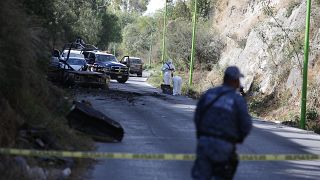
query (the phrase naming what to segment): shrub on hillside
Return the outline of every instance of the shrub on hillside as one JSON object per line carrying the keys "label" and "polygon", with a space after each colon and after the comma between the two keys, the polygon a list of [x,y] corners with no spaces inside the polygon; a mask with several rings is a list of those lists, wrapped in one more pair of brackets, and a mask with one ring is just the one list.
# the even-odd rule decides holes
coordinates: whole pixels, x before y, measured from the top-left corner
{"label": "shrub on hillside", "polygon": [[[30,127],[46,128],[52,134],[57,136],[57,143],[63,142],[67,147],[74,142],[76,138],[67,126],[67,120],[63,117],[67,111],[67,104],[63,97],[63,92],[57,88],[54,87],[47,81],[44,67],[50,56],[45,52],[50,52],[41,41],[43,29],[37,26],[33,19],[28,16],[18,0],[1,0],[0,5],[1,9],[0,14],[1,31],[0,32],[0,73],[0,141],[0,146],[7,147],[15,145],[15,137],[20,126],[26,124]],[[66,142],[64,137],[70,137]],[[79,147],[81,149],[86,146]]]}
{"label": "shrub on hillside", "polygon": [[[187,21],[177,20],[171,21],[168,25],[168,44],[167,50],[170,58],[174,59],[179,69],[184,70],[189,68],[190,59],[191,55],[192,31],[192,23]],[[196,35],[196,47],[195,58],[197,66],[209,71],[213,69],[212,68],[218,61],[220,57],[221,52],[225,44],[221,41],[220,37],[215,34],[214,29],[212,29],[208,23],[203,22],[199,22],[197,26]]]}

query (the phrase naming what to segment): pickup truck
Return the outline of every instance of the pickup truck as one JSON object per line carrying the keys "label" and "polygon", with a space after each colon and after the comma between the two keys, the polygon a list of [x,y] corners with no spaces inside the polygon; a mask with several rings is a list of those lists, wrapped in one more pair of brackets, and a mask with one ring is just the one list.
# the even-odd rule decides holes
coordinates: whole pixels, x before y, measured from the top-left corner
{"label": "pickup truck", "polygon": [[129,72],[132,74],[137,74],[138,77],[142,77],[143,67],[143,60],[142,62],[141,58],[128,56],[124,56],[121,60],[120,62],[123,64],[124,64],[129,68]]}
{"label": "pickup truck", "polygon": [[[59,50],[54,50],[53,55],[49,64],[48,73],[48,79],[56,83],[59,83],[63,85],[70,86],[98,87],[103,89],[107,89],[110,81],[110,77],[104,73],[94,72],[87,71],[87,66],[84,58],[78,57],[80,55],[81,49],[77,49],[70,45],[67,50],[63,49],[61,54]],[[74,56],[75,53],[77,57]]]}
{"label": "pickup truck", "polygon": [[99,51],[85,51],[83,53],[87,61],[88,67],[90,71],[104,73],[110,76],[111,79],[115,79],[120,83],[125,83],[129,78],[129,68],[125,65],[117,61],[116,57],[112,54],[107,53]]}

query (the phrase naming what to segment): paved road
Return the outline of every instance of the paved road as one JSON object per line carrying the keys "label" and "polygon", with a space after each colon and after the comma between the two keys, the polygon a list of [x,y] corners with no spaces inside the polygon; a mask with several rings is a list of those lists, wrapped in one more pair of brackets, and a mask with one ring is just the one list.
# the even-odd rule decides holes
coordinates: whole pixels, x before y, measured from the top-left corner
{"label": "paved road", "polygon": [[[159,90],[152,87],[145,82],[146,78],[139,78],[131,77],[129,81],[125,84],[120,84],[112,81],[110,88],[116,91],[135,92],[140,94],[125,96],[131,93],[109,94],[85,94],[79,95],[79,99],[85,99],[90,101],[94,107],[122,124],[126,133],[122,143],[97,143],[97,151],[104,152],[147,153],[194,153],[196,144],[194,127],[192,119],[195,107],[196,101],[185,97],[176,97],[165,95],[158,96]],[[309,132],[272,123],[255,120],[253,131],[244,144],[238,147],[238,153],[250,153],[254,154],[265,153],[313,153],[320,154],[320,136]],[[96,180],[102,180],[106,179],[117,180],[183,180],[190,179],[190,170],[193,162],[161,161],[125,160],[100,160],[93,168],[91,172],[91,179]],[[291,161],[289,162],[241,162],[235,178],[240,180],[255,179],[320,179],[320,161],[305,161],[295,162]]]}

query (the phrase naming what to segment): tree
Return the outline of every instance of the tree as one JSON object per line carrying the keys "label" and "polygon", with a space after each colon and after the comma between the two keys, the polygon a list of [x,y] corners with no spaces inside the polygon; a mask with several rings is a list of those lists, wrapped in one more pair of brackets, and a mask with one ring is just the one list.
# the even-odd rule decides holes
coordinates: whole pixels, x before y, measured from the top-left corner
{"label": "tree", "polygon": [[147,10],[147,6],[149,2],[149,0],[127,0],[129,8],[129,12],[130,12],[134,11],[139,13],[141,14]]}
{"label": "tree", "polygon": [[[198,10],[197,10],[199,17],[206,19],[209,19],[211,17],[214,7],[214,6],[217,1],[218,0],[197,0],[198,4]],[[194,6],[194,1],[196,0],[193,0],[189,1],[190,5],[189,5],[193,12]]]}
{"label": "tree", "polygon": [[[167,32],[168,40],[168,48],[167,46],[169,56],[175,61],[178,69],[184,70],[189,68],[191,49],[192,29],[187,27],[191,27],[191,22],[187,21],[176,20],[172,21],[168,24],[168,34]],[[213,65],[217,63],[220,57],[220,53],[224,46],[223,43],[218,36],[216,36],[214,32],[210,29],[210,24],[205,22],[199,22],[197,33],[196,44],[196,52],[195,56],[198,63],[197,64],[201,66],[207,70],[211,69]]]}
{"label": "tree", "polygon": [[[52,47],[61,46],[63,43],[72,41],[79,36],[83,38],[87,42],[91,44],[98,45],[107,46],[109,42],[121,42],[121,26],[119,26],[119,21],[115,15],[106,14],[106,9],[113,4],[108,0],[74,0],[70,1],[58,0],[20,0],[23,4],[29,14],[39,18],[43,28],[48,31],[48,38],[52,43]],[[120,0],[112,0],[116,3]]]}
{"label": "tree", "polygon": [[122,10],[123,12],[130,13],[135,12],[141,14],[147,10],[147,6],[150,0],[110,0],[110,3],[114,9],[118,10]]}
{"label": "tree", "polygon": [[191,27],[191,23],[188,21],[174,20],[176,21],[172,21],[168,24],[167,39],[167,48],[169,57],[173,59],[176,63],[177,68],[183,70],[183,69],[187,69],[189,63],[190,57],[192,30],[191,28],[185,28],[187,27]]}
{"label": "tree", "polygon": [[187,0],[178,0],[174,5],[174,7],[173,5],[170,11],[169,10],[171,17],[171,19],[176,19],[191,20],[191,13],[190,9],[187,4],[186,1]]}
{"label": "tree", "polygon": [[128,25],[124,28],[123,35],[123,41],[122,46],[126,54],[138,56],[143,56],[148,53],[150,49],[150,45],[156,43],[157,31],[156,22],[154,18],[150,17],[143,16],[139,18],[133,23]]}
{"label": "tree", "polygon": [[116,15],[110,14],[109,14],[105,12],[102,16],[101,29],[99,33],[99,40],[98,45],[99,47],[104,49],[108,48],[109,43],[113,42],[120,43],[122,40],[121,28],[119,19]]}

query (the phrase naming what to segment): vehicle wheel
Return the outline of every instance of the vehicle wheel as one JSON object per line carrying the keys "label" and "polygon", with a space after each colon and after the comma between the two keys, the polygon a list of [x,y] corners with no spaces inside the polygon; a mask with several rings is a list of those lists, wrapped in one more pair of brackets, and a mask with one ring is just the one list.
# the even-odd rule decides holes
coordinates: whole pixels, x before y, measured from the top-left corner
{"label": "vehicle wheel", "polygon": [[142,72],[138,73],[137,74],[138,77],[142,77]]}
{"label": "vehicle wheel", "polygon": [[116,80],[120,83],[125,83],[128,79],[128,77],[123,77],[125,78],[118,79]]}

